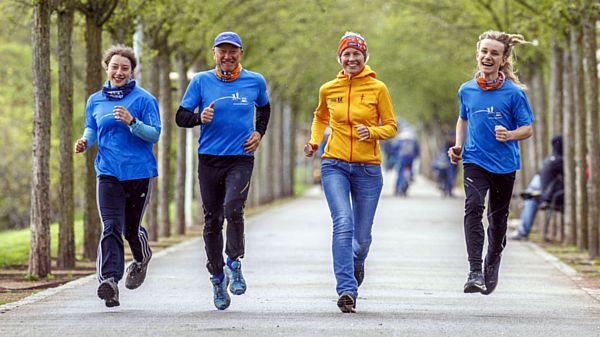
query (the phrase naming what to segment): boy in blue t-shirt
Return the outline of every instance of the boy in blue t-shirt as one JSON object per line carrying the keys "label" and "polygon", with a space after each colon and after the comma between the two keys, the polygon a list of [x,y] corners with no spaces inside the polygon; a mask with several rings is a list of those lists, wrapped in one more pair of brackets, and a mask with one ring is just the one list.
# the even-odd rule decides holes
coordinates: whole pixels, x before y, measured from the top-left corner
{"label": "boy in blue t-shirt", "polygon": [[[254,162],[254,153],[266,131],[270,115],[270,107],[266,83],[262,75],[242,68],[240,61],[244,53],[240,37],[234,32],[223,32],[216,37],[213,44],[213,53],[216,64],[215,69],[198,73],[190,82],[176,115],[177,126],[190,128],[201,125],[198,152],[199,163],[198,172],[201,196],[203,201],[205,221],[203,233],[208,262],[207,268],[211,276],[214,294],[214,305],[220,310],[224,310],[230,305],[230,297],[226,289],[237,296],[246,292],[246,284],[241,271],[241,259],[244,254],[244,223],[243,212],[248,193]],[[227,261],[223,261],[223,237],[222,232],[224,219],[227,219],[227,239],[225,250]],[[197,108],[201,110],[199,114],[193,112]],[[256,123],[253,122],[256,108]]]}
{"label": "boy in blue t-shirt", "polygon": [[[448,149],[448,154],[452,162],[463,160],[464,171],[465,205],[464,227],[470,272],[464,287],[464,293],[481,293],[487,295],[494,291],[497,285],[501,255],[506,243],[507,220],[516,170],[520,169],[519,141],[528,138],[532,135],[532,123],[534,118],[525,93],[517,77],[512,70],[512,49],[516,44],[526,43],[522,36],[492,31],[487,31],[479,36],[476,57],[478,69],[474,79],[463,84],[458,91],[460,103],[460,115],[457,122],[455,146]],[[485,262],[481,260],[485,237],[482,219],[485,206],[485,197],[489,190],[488,215],[488,246]]]}

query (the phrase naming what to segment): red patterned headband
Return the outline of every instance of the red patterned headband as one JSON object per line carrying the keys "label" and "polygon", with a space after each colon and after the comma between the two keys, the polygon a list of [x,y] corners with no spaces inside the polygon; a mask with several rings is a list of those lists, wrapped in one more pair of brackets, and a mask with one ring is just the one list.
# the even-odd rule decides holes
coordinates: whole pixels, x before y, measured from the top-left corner
{"label": "red patterned headband", "polygon": [[340,56],[345,49],[350,48],[354,48],[362,52],[366,58],[368,52],[366,42],[360,35],[352,33],[348,33],[343,36],[339,42],[338,47],[338,56]]}

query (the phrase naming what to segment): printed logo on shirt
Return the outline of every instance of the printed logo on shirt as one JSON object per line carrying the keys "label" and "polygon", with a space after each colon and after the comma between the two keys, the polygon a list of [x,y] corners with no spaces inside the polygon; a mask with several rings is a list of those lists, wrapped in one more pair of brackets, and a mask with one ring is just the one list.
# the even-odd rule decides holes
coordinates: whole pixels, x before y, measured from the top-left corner
{"label": "printed logo on shirt", "polygon": [[489,107],[483,110],[479,110],[475,111],[475,113],[479,113],[482,112],[487,113],[487,117],[490,119],[502,119],[503,117],[502,112],[500,111],[494,111],[494,107],[492,106]]}
{"label": "printed logo on shirt", "polygon": [[328,103],[343,103],[343,97],[328,97],[327,100]]}
{"label": "printed logo on shirt", "polygon": [[233,94],[233,105],[248,105],[248,102],[247,97],[243,96],[240,96],[239,92],[235,92],[237,93]]}

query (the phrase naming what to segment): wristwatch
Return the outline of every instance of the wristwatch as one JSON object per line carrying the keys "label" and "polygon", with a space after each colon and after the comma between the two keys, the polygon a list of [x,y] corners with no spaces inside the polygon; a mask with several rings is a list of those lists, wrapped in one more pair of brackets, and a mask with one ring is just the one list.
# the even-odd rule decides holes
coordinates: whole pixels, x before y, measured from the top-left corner
{"label": "wristwatch", "polygon": [[129,126],[134,126],[132,125],[136,124],[137,121],[135,117],[132,117],[132,119],[130,123],[129,122]]}

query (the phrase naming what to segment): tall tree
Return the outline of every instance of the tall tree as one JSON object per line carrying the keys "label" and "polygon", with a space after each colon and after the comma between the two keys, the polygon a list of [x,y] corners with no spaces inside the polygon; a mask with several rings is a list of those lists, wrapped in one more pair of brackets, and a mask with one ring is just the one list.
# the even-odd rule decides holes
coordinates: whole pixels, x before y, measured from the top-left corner
{"label": "tall tree", "polygon": [[[103,81],[103,70],[101,64],[102,60],[102,27],[110,17],[118,4],[118,0],[84,0],[77,3],[77,9],[84,14],[86,22],[85,38],[86,42],[86,91],[87,97],[101,88]],[[96,259],[98,238],[100,237],[100,220],[97,209],[96,198],[96,175],[94,165],[94,161],[97,154],[97,147],[95,144],[85,152],[84,189],[84,197],[83,201],[84,215],[84,249],[83,254],[84,258],[92,260]]]}
{"label": "tall tree", "polygon": [[575,186],[576,194],[575,209],[577,229],[577,247],[582,251],[587,249],[587,194],[585,173],[586,167],[586,135],[585,124],[586,116],[584,108],[584,100],[585,96],[583,79],[582,28],[579,16],[571,26],[570,37],[570,44],[572,56],[572,76],[573,96],[574,136],[575,154],[574,160],[575,164]]}
{"label": "tall tree", "polygon": [[73,63],[72,52],[72,38],[74,15],[74,2],[70,0],[60,0],[57,8],[58,22],[58,53],[59,75],[59,131],[60,135],[59,156],[60,179],[59,190],[60,207],[59,212],[59,240],[57,262],[57,268],[75,268],[74,210],[73,173],[73,147],[73,76],[72,67]]}
{"label": "tall tree", "polygon": [[590,258],[600,258],[599,228],[600,214],[599,208],[600,206],[600,177],[597,173],[600,169],[600,147],[598,131],[599,130],[598,113],[598,73],[597,69],[598,59],[596,55],[597,47],[597,43],[596,22],[599,18],[600,12],[600,4],[591,0],[587,0],[583,15],[583,49],[584,57],[583,61],[585,90],[586,96],[587,137],[588,157],[589,160],[588,165],[589,172],[596,172],[596,174],[591,174],[588,179],[588,200],[589,252]]}
{"label": "tall tree", "polygon": [[562,112],[563,102],[562,97],[563,84],[562,80],[563,66],[563,52],[558,42],[553,37],[552,45],[550,67],[550,98],[549,111],[550,115],[549,119],[550,123],[550,135],[560,134],[562,129]]}
{"label": "tall tree", "polygon": [[168,44],[169,30],[163,30],[160,46],[158,50],[159,64],[159,104],[161,115],[161,122],[162,126],[161,135],[161,140],[158,145],[159,174],[158,183],[158,216],[160,235],[164,237],[171,237],[170,205],[171,169],[171,153],[173,122],[171,80],[170,81],[171,61],[172,51]]}
{"label": "tall tree", "polygon": [[[175,233],[179,235],[184,235],[186,227],[185,204],[185,194],[186,164],[187,129],[183,128],[176,128],[177,140],[177,146],[175,181],[175,190],[174,194],[175,208],[175,214],[174,221]],[[176,52],[176,66],[178,75],[177,86],[177,95],[180,101],[182,99],[188,84],[187,75],[187,64],[184,53],[180,52]]]}
{"label": "tall tree", "polygon": [[[573,77],[572,74],[572,54],[569,49],[565,49],[563,55],[563,81],[564,85],[563,96],[563,147],[564,169],[564,185],[565,189],[564,200],[564,224],[565,235],[563,243],[571,245],[576,243],[577,239],[576,208],[575,169],[574,156],[575,148],[574,144],[575,134],[574,126],[575,124],[573,110],[573,85],[571,85]],[[569,41],[568,35],[566,40]]]}
{"label": "tall tree", "polygon": [[51,107],[50,90],[50,22],[51,8],[49,0],[35,0],[33,8],[32,41],[32,56],[33,114],[32,165],[31,200],[31,241],[28,273],[35,277],[46,277],[51,271],[50,249],[50,200],[49,196],[50,182],[49,166],[50,150]]}
{"label": "tall tree", "polygon": [[[147,207],[148,207],[146,214],[146,228],[148,231],[150,241],[157,241],[159,236],[158,221],[158,192],[157,179],[152,177],[152,188],[149,202]],[[144,79],[145,87],[153,96],[158,97],[159,87],[159,70],[158,57],[150,53],[145,54],[149,60],[146,65],[147,70],[145,73]],[[156,158],[158,156],[158,144],[153,144],[153,152]]]}

